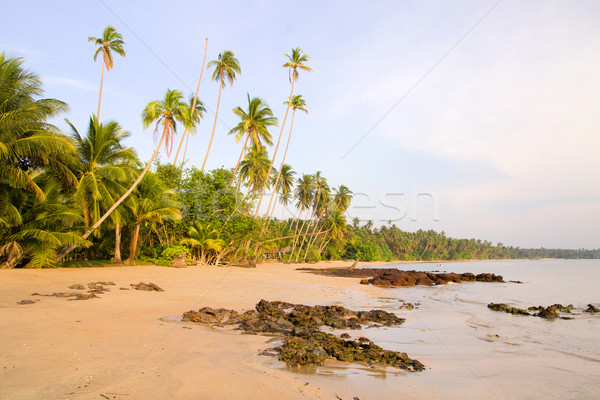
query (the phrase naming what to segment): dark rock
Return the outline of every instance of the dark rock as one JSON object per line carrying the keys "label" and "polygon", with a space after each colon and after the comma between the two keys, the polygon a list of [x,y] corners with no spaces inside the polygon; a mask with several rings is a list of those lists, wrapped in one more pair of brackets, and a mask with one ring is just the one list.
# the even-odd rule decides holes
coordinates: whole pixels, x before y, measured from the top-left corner
{"label": "dark rock", "polygon": [[68,287],[69,289],[80,290],[85,290],[85,286],[81,284],[74,284]]}
{"label": "dark rock", "polygon": [[32,296],[43,296],[52,297],[65,298],[74,297],[74,299],[67,299],[70,300],[86,300],[91,298],[95,298],[99,297],[94,294],[95,293],[90,294],[86,294],[78,292],[55,292],[55,293],[48,295],[36,293],[33,293]]}
{"label": "dark rock", "polygon": [[186,256],[186,252],[182,252],[179,256],[170,261],[169,266],[175,268],[187,268],[187,264],[185,261]]}
{"label": "dark rock", "polygon": [[363,268],[359,269],[337,268],[316,269],[308,268],[299,268],[301,270],[321,275],[329,276],[344,277],[367,278],[360,281],[361,284],[370,284],[382,287],[393,287],[423,285],[442,285],[451,282],[455,283],[476,281],[487,282],[504,282],[502,276],[489,273],[475,275],[471,273],[465,273],[461,274],[453,273],[441,273],[414,271],[405,271],[392,268]]}
{"label": "dark rock", "polygon": [[39,302],[39,299],[35,300],[27,299],[23,300],[20,301],[16,303],[18,304],[21,305],[35,304],[33,303]]}
{"label": "dark rock", "polygon": [[340,337],[343,339],[348,339],[352,337],[347,333],[342,333]]}
{"label": "dark rock", "polygon": [[93,298],[98,298],[98,297],[95,293],[85,294],[79,293],[76,297],[71,299],[66,299],[70,301],[79,300],[87,300]]}
{"label": "dark rock", "polygon": [[182,321],[222,325],[220,326],[240,323],[241,319],[239,313],[233,310],[229,310],[221,308],[219,309],[213,309],[209,307],[204,307],[197,312],[195,311],[189,311],[184,313]]}
{"label": "dark rock", "polygon": [[54,297],[63,298],[72,297],[76,297],[81,294],[77,292],[55,292],[51,294],[48,294],[32,293],[32,296],[41,296]]}
{"label": "dark rock", "polygon": [[592,313],[596,313],[600,312],[600,309],[597,308],[593,305],[592,304],[588,304],[588,308],[583,312]]}
{"label": "dark rock", "polygon": [[[323,325],[338,329],[361,329],[361,326],[368,324],[372,326],[388,326],[401,325],[405,320],[383,310],[353,311],[341,306],[310,306],[277,301],[270,302],[263,299],[256,306],[256,311],[247,311],[241,314],[233,310],[205,308],[184,313],[182,320],[217,325],[239,324],[237,329],[249,334],[261,334],[286,337],[284,344],[276,348],[268,350],[262,354],[276,355],[288,365],[321,365],[326,359],[333,358],[344,361],[364,362],[391,366],[417,372],[425,367],[419,362],[411,359],[405,354],[385,350],[373,344],[370,339],[362,337],[355,341],[346,341],[333,335],[324,333],[319,330]],[[350,338],[349,334],[343,333],[342,338]]]}
{"label": "dark rock", "polygon": [[164,291],[164,290],[155,284],[151,282],[147,283],[141,282],[137,284],[130,284],[130,286],[137,290],[150,291],[156,291],[160,292]]}
{"label": "dark rock", "polygon": [[489,303],[487,307],[492,310],[495,311],[510,313],[514,315],[530,315],[528,311],[514,307],[512,307],[504,303]]}
{"label": "dark rock", "polygon": [[374,344],[369,340],[343,340],[331,334],[315,331],[307,335],[290,338],[280,346],[272,349],[279,353],[279,359],[289,366],[322,365],[327,359],[331,358],[347,362],[364,362],[370,364],[386,365],[410,371],[421,371],[425,369],[424,365],[418,361],[411,359],[404,353],[389,351]]}

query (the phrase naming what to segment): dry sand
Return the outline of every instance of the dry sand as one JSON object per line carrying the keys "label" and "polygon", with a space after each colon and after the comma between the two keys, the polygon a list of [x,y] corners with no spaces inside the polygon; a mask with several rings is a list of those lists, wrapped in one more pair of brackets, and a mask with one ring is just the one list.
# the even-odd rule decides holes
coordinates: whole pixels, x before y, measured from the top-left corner
{"label": "dry sand", "polygon": [[[238,332],[176,322],[184,311],[208,306],[243,310],[252,309],[261,298],[308,304],[362,304],[385,294],[385,289],[357,284],[358,279],[324,277],[297,271],[295,265],[260,264],[256,269],[201,267],[178,269],[150,266],[36,270],[0,270],[0,399],[273,399],[400,398],[404,392],[408,398],[421,398],[399,382],[390,398],[358,380],[292,372],[270,357],[258,355],[260,351],[272,346],[268,337],[243,335]],[[69,291],[69,285],[111,280],[116,284],[98,298],[81,301],[69,301],[64,298],[30,296],[35,292],[46,294]],[[150,292],[118,289],[140,281],[156,283],[165,292]],[[321,263],[317,266],[350,266],[349,262]],[[36,304],[17,305],[23,299],[40,299]]]}

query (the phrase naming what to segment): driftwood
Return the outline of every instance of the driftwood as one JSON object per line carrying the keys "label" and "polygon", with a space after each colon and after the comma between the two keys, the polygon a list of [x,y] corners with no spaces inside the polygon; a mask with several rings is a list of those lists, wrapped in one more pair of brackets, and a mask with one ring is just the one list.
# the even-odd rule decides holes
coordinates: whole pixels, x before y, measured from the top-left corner
{"label": "driftwood", "polygon": [[358,265],[359,259],[358,257],[349,268],[351,270],[355,270],[356,266]]}

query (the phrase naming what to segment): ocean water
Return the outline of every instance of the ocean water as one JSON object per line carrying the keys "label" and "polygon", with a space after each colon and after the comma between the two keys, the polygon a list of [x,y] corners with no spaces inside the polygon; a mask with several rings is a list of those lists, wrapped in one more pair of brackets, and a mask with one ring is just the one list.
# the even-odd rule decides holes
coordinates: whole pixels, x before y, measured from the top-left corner
{"label": "ocean water", "polygon": [[[356,336],[365,335],[383,348],[405,352],[424,363],[428,370],[417,373],[397,373],[389,369],[376,372],[367,368],[322,368],[319,373],[347,380],[349,391],[364,393],[362,398],[397,398],[394,393],[410,391],[413,399],[600,399],[600,315],[581,312],[591,303],[600,304],[600,260],[524,260],[420,264],[401,264],[390,266],[408,270],[481,273],[488,272],[502,275],[506,281],[517,280],[524,283],[492,283],[478,282],[437,286],[386,289],[385,296],[370,300],[370,304],[348,304],[349,307],[366,309],[375,307],[394,312],[407,320],[401,327],[365,330],[350,333]],[[538,317],[518,316],[492,311],[487,308],[489,302],[505,303],[522,308],[537,305],[548,306],[557,303],[574,305],[573,319],[548,321]],[[398,309],[404,301],[419,304],[415,310]]]}

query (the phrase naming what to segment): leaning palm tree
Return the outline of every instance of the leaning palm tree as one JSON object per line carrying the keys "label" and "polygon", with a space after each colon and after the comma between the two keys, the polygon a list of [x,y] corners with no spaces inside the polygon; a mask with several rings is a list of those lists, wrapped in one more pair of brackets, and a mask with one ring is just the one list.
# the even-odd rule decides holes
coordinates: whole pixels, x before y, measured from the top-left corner
{"label": "leaning palm tree", "polygon": [[251,138],[253,146],[261,146],[263,141],[271,146],[272,142],[271,135],[268,130],[268,127],[277,125],[277,118],[273,116],[272,110],[268,106],[266,102],[260,98],[256,97],[250,98],[249,94],[247,95],[248,103],[248,110],[246,111],[239,107],[233,108],[233,113],[240,118],[240,122],[233,128],[229,131],[229,135],[235,135],[235,142],[239,143],[245,135],[245,141],[232,176],[232,182],[236,175],[241,161],[248,148],[248,143]]}
{"label": "leaning palm tree", "polygon": [[[290,129],[288,136],[287,142],[283,157],[280,168],[280,173],[285,162],[290,142],[292,132],[293,128],[295,114],[296,110],[300,110],[308,113],[306,109],[306,103],[302,96],[303,95],[294,95],[290,101],[286,101],[284,104],[290,103],[293,110]],[[272,196],[267,209],[267,214],[268,216],[268,211],[271,207],[271,204],[273,200]],[[274,186],[277,187],[279,180],[279,174],[276,179]],[[274,209],[274,203],[273,206]]]}
{"label": "leaning palm tree", "polygon": [[329,236],[327,240],[323,240],[323,241],[319,248],[318,253],[319,258],[322,252],[332,239],[341,240],[347,231],[347,227],[346,218],[344,214],[337,209],[334,209],[330,214],[324,224]]}
{"label": "leaning palm tree", "polygon": [[103,31],[102,37],[98,38],[94,37],[88,37],[88,41],[92,41],[98,47],[94,55],[94,61],[96,61],[98,54],[102,53],[103,59],[101,73],[101,81],[100,85],[98,107],[96,117],[99,118],[103,81],[104,67],[108,72],[113,66],[113,58],[112,51],[124,57],[125,57],[125,51],[123,48],[124,43],[122,35],[117,32],[115,28],[109,25]]}
{"label": "leaning palm tree", "polygon": [[[198,98],[198,94],[203,75],[206,58],[207,46],[208,42],[208,38],[206,38],[205,43],[205,48],[202,66],[200,75],[195,94],[191,103],[190,112],[190,116],[192,111],[196,109],[196,102]],[[186,129],[183,134],[181,138],[180,144],[177,151],[173,164],[174,165],[176,164],[179,154],[182,145],[185,138],[186,144],[183,158],[182,167],[183,169],[183,164],[185,161],[185,155],[187,150],[189,135],[187,135],[189,129]]]}
{"label": "leaning palm tree", "polygon": [[228,80],[230,86],[232,86],[237,74],[241,74],[241,69],[238,61],[233,52],[229,50],[227,50],[222,53],[220,53],[217,60],[213,60],[209,62],[207,67],[209,68],[213,66],[215,67],[212,77],[212,81],[219,81],[220,85],[217,105],[215,113],[215,118],[212,131],[211,136],[201,171],[204,171],[213,140],[217,122],[222,88],[225,87],[225,80]]}
{"label": "leaning palm tree", "polygon": [[[308,242],[304,259],[305,261],[309,251],[309,250],[316,237],[316,230],[319,225],[324,215],[328,215],[328,211],[327,206],[329,202],[330,193],[330,189],[325,178],[322,176],[320,171],[315,172],[315,192],[313,202],[313,216],[315,219],[315,223]],[[308,233],[310,226],[309,226],[306,233]]]}
{"label": "leaning palm tree", "polygon": [[[164,99],[159,101],[153,101],[148,104],[142,113],[142,122],[145,129],[156,121],[155,133],[158,132],[159,124],[163,124],[163,132],[156,148],[153,154],[142,172],[129,188],[98,220],[91,228],[87,229],[82,238],[87,239],[92,232],[99,227],[104,220],[129,196],[138,185],[148,171],[152,163],[160,150],[162,144],[165,139],[165,151],[170,154],[169,144],[172,144],[177,122],[183,122],[186,109],[181,92],[168,89]],[[58,256],[62,257],[75,249],[75,246],[70,246]]]}
{"label": "leaning palm tree", "polygon": [[[288,104],[275,150],[269,168],[267,175],[269,175],[274,163],[278,150],[281,138],[285,125],[291,104],[294,88],[294,84],[299,76],[298,70],[312,71],[312,69],[303,64],[310,59],[309,55],[303,53],[303,51],[298,47],[293,49],[291,55],[284,53],[284,55],[288,57],[288,61],[282,66],[289,69],[289,78],[291,85],[291,91],[288,100]],[[258,215],[264,193],[264,189],[261,193],[258,204],[255,211],[255,216]]]}
{"label": "leaning palm tree", "polygon": [[298,230],[300,226],[300,232],[303,231],[310,209],[310,205],[314,197],[315,189],[314,191],[315,186],[314,175],[305,174],[300,178],[298,178],[298,184],[294,192],[294,196],[297,201],[296,206],[297,210],[296,213],[302,213],[305,209],[307,212],[304,218],[300,218],[303,220],[301,228],[300,225],[300,220],[294,216],[293,222],[296,221],[296,226],[294,232],[295,237],[290,255],[290,259],[293,254],[297,244],[299,241]]}

